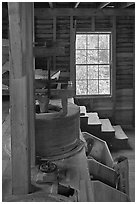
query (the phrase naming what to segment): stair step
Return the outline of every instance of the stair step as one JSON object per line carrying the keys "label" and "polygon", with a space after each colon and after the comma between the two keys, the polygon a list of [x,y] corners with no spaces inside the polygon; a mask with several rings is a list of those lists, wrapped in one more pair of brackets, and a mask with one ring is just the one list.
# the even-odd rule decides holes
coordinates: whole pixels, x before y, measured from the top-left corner
{"label": "stair step", "polygon": [[88,122],[88,118],[86,110],[86,107],[84,106],[79,106],[80,108],[80,125],[81,131],[87,131]]}
{"label": "stair step", "polygon": [[106,141],[108,145],[111,145],[113,140],[115,137],[115,131],[111,124],[111,123],[109,119],[100,119],[101,123],[102,123],[101,130],[100,138]]}
{"label": "stair step", "polygon": [[128,140],[128,137],[127,136],[122,129],[120,125],[116,125],[118,126],[113,126],[113,127],[115,131],[115,139],[122,140]]}
{"label": "stair step", "polygon": [[100,119],[102,126],[101,128],[102,132],[114,132],[115,134],[115,130],[111,124],[110,120],[108,119]]}
{"label": "stair step", "polygon": [[85,106],[79,106],[80,108],[80,116],[86,116],[87,115],[86,108]]}
{"label": "stair step", "polygon": [[86,110],[85,106],[80,106],[80,114],[81,112],[80,121],[80,126],[82,131],[88,131],[88,132],[97,136],[101,131],[101,124],[100,120],[98,116],[98,113],[94,112],[87,113]]}
{"label": "stair step", "polygon": [[88,117],[88,119],[87,132],[89,132],[89,133],[94,135],[98,137],[99,137],[99,136],[101,132],[101,124],[100,120],[98,116],[98,113],[94,112],[90,113],[87,113]]}
{"label": "stair step", "polygon": [[88,125],[101,125],[102,124],[98,116],[98,113],[94,112],[90,113],[87,113],[88,117]]}

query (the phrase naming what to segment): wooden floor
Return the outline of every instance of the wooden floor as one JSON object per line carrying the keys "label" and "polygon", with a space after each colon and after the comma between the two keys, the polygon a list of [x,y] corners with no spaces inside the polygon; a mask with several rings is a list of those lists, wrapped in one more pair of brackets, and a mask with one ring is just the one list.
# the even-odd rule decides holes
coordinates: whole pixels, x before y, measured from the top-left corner
{"label": "wooden floor", "polygon": [[[131,129],[124,129],[124,131],[128,137],[128,146],[121,148],[123,149],[118,148],[112,151],[111,152],[114,159],[119,156],[126,156],[128,158],[129,166],[129,177],[130,193],[130,198],[133,203],[135,200],[135,135],[134,128],[129,128]],[[9,98],[5,97],[7,98],[4,97],[2,101],[2,121],[4,122],[9,112]]]}

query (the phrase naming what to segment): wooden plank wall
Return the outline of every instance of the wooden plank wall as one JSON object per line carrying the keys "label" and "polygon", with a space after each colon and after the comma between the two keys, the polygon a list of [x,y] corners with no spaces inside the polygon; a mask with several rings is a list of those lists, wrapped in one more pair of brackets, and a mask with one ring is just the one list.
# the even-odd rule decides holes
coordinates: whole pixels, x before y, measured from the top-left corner
{"label": "wooden plank wall", "polygon": [[56,57],[56,69],[60,69],[62,71],[68,71],[70,66],[70,56],[69,58],[70,54],[70,17],[57,17],[57,28],[56,32],[57,38],[56,40],[59,45],[61,46],[65,46],[65,56],[60,56]]}
{"label": "wooden plank wall", "polygon": [[117,16],[116,21],[116,60],[116,68],[117,66],[116,73],[116,120],[118,124],[122,120],[124,120],[125,124],[134,124],[134,95],[134,82],[133,84],[134,78],[134,68],[135,70],[134,64],[135,58],[134,58],[135,28],[135,21],[134,16]]}
{"label": "wooden plank wall", "polygon": [[[52,18],[48,18],[44,19],[39,17],[40,18],[36,18],[36,16],[34,21],[35,31],[35,42],[36,42],[40,43],[44,45],[44,42],[45,44],[47,40],[49,41],[53,41],[53,20]],[[35,64],[36,68],[41,69],[47,69],[47,59],[43,57],[39,58],[36,58],[35,60]]]}
{"label": "wooden plank wall", "polygon": [[[110,98],[98,98],[77,99],[76,102],[80,105],[86,105],[88,111],[97,111],[101,118],[107,117],[111,119],[115,114],[115,124],[126,124],[130,125],[130,124],[134,123],[134,73],[134,55],[135,21],[135,17],[129,13],[126,15],[118,14],[118,12],[115,16],[116,30],[116,47],[116,54],[115,52],[116,60],[116,67],[112,67],[115,69],[116,76],[113,76],[113,80],[116,81],[115,88],[116,86],[115,95],[115,102]],[[60,45],[65,46],[65,55],[54,58],[54,62],[53,69],[59,69],[64,72],[66,76],[69,76],[70,72],[70,58],[70,20],[71,16],[67,15],[61,16],[61,14],[56,14],[53,18],[53,16],[42,15],[37,11],[35,17],[35,38],[37,42],[44,42],[47,40],[52,40],[56,38],[56,42]],[[112,31],[113,27],[113,15],[103,15],[103,13],[98,15],[97,14],[89,16],[73,16],[73,22],[75,27],[77,31]],[[46,58],[40,58],[36,60],[36,68],[46,68]],[[55,21],[56,18],[56,36],[55,33],[55,26],[53,30],[53,25]],[[69,80],[69,78],[66,79]]]}
{"label": "wooden plank wall", "polygon": [[[116,16],[116,43],[116,57],[116,67],[112,67],[115,69],[116,75],[115,84],[116,82],[115,98],[116,102],[115,103],[115,124],[130,125],[134,123],[134,117],[133,119],[134,111],[134,89],[133,84],[134,74],[134,16]],[[86,105],[88,111],[97,111],[101,117],[108,117],[113,120],[113,105],[114,101],[110,98],[98,99],[93,98],[91,99],[79,99],[78,102],[81,105]],[[113,16],[107,16],[103,17],[99,16],[95,16],[95,31],[111,31],[113,26]],[[90,18],[84,19],[77,19],[77,31],[90,31]],[[114,75],[112,79],[114,81]]]}
{"label": "wooden plank wall", "polygon": [[[100,32],[107,31],[112,31],[113,25],[113,20],[112,16],[92,16],[90,17],[76,17],[77,26],[76,28],[78,32],[82,31],[86,32],[87,31],[96,31]],[[100,117],[105,118],[107,117],[112,118],[112,113],[113,105],[112,98],[103,98],[103,100],[99,98],[90,98],[85,99],[86,98],[82,99],[75,100],[77,101],[79,105],[84,105],[87,107],[87,111],[96,111],[98,112]]]}
{"label": "wooden plank wall", "polygon": [[[56,19],[56,43],[60,46],[65,46],[65,55],[59,56],[57,56],[54,60],[55,65],[56,63],[56,70],[60,70],[64,72],[68,71],[70,66],[70,25],[70,17],[58,17],[53,18],[53,17],[46,19],[41,18],[41,16],[37,17],[35,17],[35,41],[37,42],[44,43],[47,41],[53,41],[55,37],[54,38],[55,34],[53,36],[53,26],[54,20],[52,19]],[[40,68],[46,69],[46,65],[47,59],[45,58],[36,58],[36,68],[42,69]],[[54,68],[53,64],[52,65]],[[55,33],[55,30],[54,31]]]}
{"label": "wooden plank wall", "polygon": [[[112,80],[116,81],[115,100],[115,107],[112,106],[114,102],[112,98],[104,98],[102,101],[102,98],[91,98],[77,99],[76,102],[80,105],[86,105],[88,111],[97,111],[102,119],[107,117],[113,120],[113,113],[115,116],[115,124],[119,124],[124,125],[128,124],[129,125],[133,123],[134,101],[133,82],[134,74],[133,76],[134,64],[134,16],[116,16],[116,43],[116,54],[115,52],[116,60],[116,67],[112,67],[115,69],[116,76],[113,76]],[[56,38],[59,45],[65,46],[66,53],[65,56],[56,57],[56,69],[60,69],[66,72],[70,72],[70,57],[69,59],[70,51],[70,16],[56,16]],[[100,16],[86,16],[82,17],[82,16],[73,17],[74,24],[77,32],[96,31],[112,31],[113,27],[113,16]],[[53,22],[51,19],[51,23],[47,35],[52,40],[52,28]],[[36,33],[38,32],[37,29],[38,27],[36,25]],[[45,38],[45,40],[49,38]]]}

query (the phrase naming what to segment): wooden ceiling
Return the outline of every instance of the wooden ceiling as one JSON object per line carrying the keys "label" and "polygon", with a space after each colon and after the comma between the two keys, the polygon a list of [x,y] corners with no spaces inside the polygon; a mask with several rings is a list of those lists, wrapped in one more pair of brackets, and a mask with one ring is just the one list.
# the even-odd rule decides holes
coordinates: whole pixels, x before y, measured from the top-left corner
{"label": "wooden ceiling", "polygon": [[111,9],[109,8],[114,9],[118,9],[122,8],[126,9],[129,8],[127,9],[133,8],[134,10],[135,6],[135,2],[35,2],[34,4],[35,8],[52,8],[50,9],[59,8],[75,8],[75,9],[79,8],[83,8],[88,9],[86,8],[101,9],[105,9],[103,8],[108,9],[106,8]]}
{"label": "wooden ceiling", "polygon": [[[111,9],[122,9],[120,8],[129,9],[135,9],[135,2],[34,2],[34,7],[37,8],[52,8],[50,9],[59,8],[75,8],[75,9],[79,8],[83,8],[88,9],[86,8],[101,9],[105,9],[103,8],[108,9],[106,8]],[[2,6],[3,8],[7,8],[7,2],[2,2]]]}

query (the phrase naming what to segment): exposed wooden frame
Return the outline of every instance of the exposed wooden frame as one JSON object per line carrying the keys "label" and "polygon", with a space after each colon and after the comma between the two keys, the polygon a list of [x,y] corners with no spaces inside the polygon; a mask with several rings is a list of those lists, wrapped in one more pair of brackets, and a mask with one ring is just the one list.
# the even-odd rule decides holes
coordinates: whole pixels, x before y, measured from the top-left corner
{"label": "exposed wooden frame", "polygon": [[73,16],[71,16],[70,19],[70,80],[72,81],[74,90],[76,90],[76,86],[75,88],[76,84],[75,81],[76,79],[75,74],[76,76],[75,71],[75,28],[73,28]]}
{"label": "exposed wooden frame", "polygon": [[[31,163],[30,158],[31,153],[30,149],[31,139],[32,130],[34,127],[33,121],[30,121],[32,117],[30,114],[32,113],[34,107],[32,102],[34,98],[33,91],[33,59],[32,38],[33,40],[32,32],[32,23],[33,3],[10,2],[8,3],[9,17],[10,44],[10,86],[11,120],[11,149],[12,171],[12,193],[16,195],[22,194],[26,194],[30,192],[31,182],[31,171],[30,167]],[[32,106],[30,109],[30,105]]]}
{"label": "exposed wooden frame", "polygon": [[56,47],[58,46],[54,47],[51,47],[47,49],[46,47],[41,47],[37,46],[33,48],[34,57],[50,57],[64,55],[65,51],[64,47]]}
{"label": "exposed wooden frame", "polygon": [[99,5],[98,9],[102,9],[106,7],[106,6],[110,4],[110,2],[103,2]]}
{"label": "exposed wooden frame", "polygon": [[52,10],[53,8],[53,3],[51,2],[49,2],[49,5]]}
{"label": "exposed wooden frame", "polygon": [[80,3],[81,2],[78,2],[76,3],[74,8],[78,8],[78,7]]}
{"label": "exposed wooden frame", "polygon": [[[53,19],[53,41],[56,42],[56,16],[54,16]],[[56,56],[54,54],[53,59],[53,69],[56,70]]]}
{"label": "exposed wooden frame", "polygon": [[125,4],[120,7],[122,8],[127,8],[132,5],[136,3],[134,2],[126,2],[128,3],[123,3]]}
{"label": "exposed wooden frame", "polygon": [[26,63],[26,67],[29,67],[26,69],[26,73],[28,77],[28,88],[29,94],[28,98],[29,102],[29,128],[30,144],[31,148],[30,152],[31,154],[31,166],[35,166],[35,128],[35,96],[34,98],[35,93],[34,92],[35,66],[33,54],[33,50],[34,34],[34,4],[32,3],[27,3],[27,14],[26,18],[27,18],[26,22],[27,32],[27,39],[26,37],[27,45],[27,52]]}
{"label": "exposed wooden frame", "polygon": [[133,46],[134,44],[133,51],[133,118],[132,121],[133,119],[132,125],[133,123],[133,127],[135,127],[135,35],[134,37],[134,41]]}
{"label": "exposed wooden frame", "polygon": [[124,16],[122,15],[129,16],[134,16],[135,14],[135,12],[133,8],[131,13],[131,9],[99,9],[83,9],[79,8],[75,9],[71,8],[67,9],[66,8],[54,9],[56,8],[52,9],[37,8],[36,10],[35,8],[35,16],[37,17],[41,16],[41,19],[49,18],[49,16],[81,16],[103,16]]}
{"label": "exposed wooden frame", "polygon": [[115,124],[115,120],[116,104],[116,16],[114,16],[113,18],[113,22],[112,37],[112,64],[113,62],[112,67],[112,98],[113,102],[112,113],[112,119],[114,124]]}

